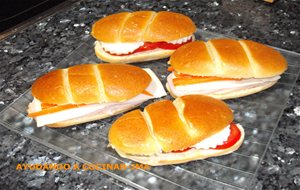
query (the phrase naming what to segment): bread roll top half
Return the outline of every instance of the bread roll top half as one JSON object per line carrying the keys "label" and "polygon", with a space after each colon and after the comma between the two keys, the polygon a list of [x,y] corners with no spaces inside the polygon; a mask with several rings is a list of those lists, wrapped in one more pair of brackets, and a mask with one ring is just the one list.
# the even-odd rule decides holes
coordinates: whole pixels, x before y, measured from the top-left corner
{"label": "bread roll top half", "polygon": [[256,78],[260,78],[269,77],[282,74],[287,68],[287,63],[284,57],[276,50],[268,46],[253,41],[247,40],[239,40],[240,43],[244,49],[251,63],[252,68],[254,75]]}
{"label": "bread roll top half", "polygon": [[276,76],[282,74],[287,68],[287,63],[283,56],[276,50],[268,46],[248,40],[218,39],[214,39],[207,42],[199,41],[189,43],[177,49],[170,57],[170,63],[176,72],[186,74],[197,76],[207,76],[229,78],[263,78]]}
{"label": "bread roll top half", "polygon": [[151,155],[155,153],[160,152],[160,146],[156,142],[149,130],[145,120],[140,110],[134,110],[124,115],[117,120],[110,129],[108,137],[111,145],[115,148],[119,149],[120,151],[125,152],[129,154]]}
{"label": "bread roll top half", "polygon": [[151,78],[146,71],[138,67],[121,64],[85,64],[81,65],[77,65],[69,68],[52,71],[37,79],[32,86],[32,94],[35,98],[44,103],[63,105],[68,104],[88,104],[110,102],[122,102],[134,97],[141,93],[147,88],[151,81]]}
{"label": "bread roll top half", "polygon": [[[119,118],[112,126],[109,132],[109,143],[116,149],[126,153],[133,154],[149,155],[151,154],[160,153],[160,151],[167,152],[182,150],[192,146],[209,137],[221,131],[233,121],[233,114],[231,110],[226,104],[219,100],[210,97],[199,95],[188,95],[176,99],[174,102],[167,100],[159,101],[146,106],[143,114],[137,114],[138,109],[128,113]],[[145,144],[149,147],[153,147],[149,151],[144,149]],[[147,144],[152,142],[152,145]]]}
{"label": "bread roll top half", "polygon": [[227,126],[233,121],[233,114],[230,108],[222,101],[217,100],[208,96],[199,95],[186,95],[176,99],[173,103],[176,107],[180,116],[189,127],[190,133],[193,137],[194,134],[196,143],[214,134],[219,132]]}
{"label": "bread roll top half", "polygon": [[94,38],[100,41],[108,43],[115,43],[138,42],[142,41],[147,42],[151,42],[170,41],[175,40],[192,35],[196,31],[196,27],[192,20],[188,17],[182,14],[173,12],[161,11],[163,12],[143,11],[138,11],[136,12],[124,12],[111,15],[105,17],[97,21],[93,24],[91,33]]}
{"label": "bread roll top half", "polygon": [[150,129],[153,134],[154,138],[156,138],[161,147],[164,152],[169,152],[175,150],[179,150],[184,149],[188,147],[192,144],[187,125],[181,120],[179,115],[175,107],[172,102],[173,101],[168,100],[164,100],[159,102],[154,103],[147,106],[144,111],[146,117],[149,124]]}

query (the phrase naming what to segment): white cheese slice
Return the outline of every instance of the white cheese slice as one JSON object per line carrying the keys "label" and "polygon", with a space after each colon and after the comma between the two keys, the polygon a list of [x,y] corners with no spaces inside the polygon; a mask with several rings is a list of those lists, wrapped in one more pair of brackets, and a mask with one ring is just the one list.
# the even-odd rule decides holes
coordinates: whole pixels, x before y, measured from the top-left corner
{"label": "white cheese slice", "polygon": [[140,42],[126,43],[108,43],[97,41],[95,42],[100,44],[103,48],[106,51],[117,55],[130,53],[142,46],[144,45],[144,42]]}
{"label": "white cheese slice", "polygon": [[192,39],[194,39],[194,35],[189,35],[191,36],[184,37],[176,40],[170,41],[167,43],[175,44],[179,44],[184,43]]}
{"label": "white cheese slice", "polygon": [[230,125],[229,125],[226,127],[221,131],[209,137],[194,145],[191,147],[195,147],[197,149],[206,149],[215,148],[219,145],[220,145],[224,144],[225,140],[226,142],[229,136],[231,131],[230,129]]}

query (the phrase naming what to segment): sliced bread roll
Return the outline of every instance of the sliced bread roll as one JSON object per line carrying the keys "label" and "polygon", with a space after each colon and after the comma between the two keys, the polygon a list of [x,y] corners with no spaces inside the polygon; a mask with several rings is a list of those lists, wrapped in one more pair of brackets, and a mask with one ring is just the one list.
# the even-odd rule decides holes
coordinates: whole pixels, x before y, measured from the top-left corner
{"label": "sliced bread roll", "polygon": [[277,51],[270,47],[253,41],[247,40],[219,39],[212,39],[207,42],[201,41],[192,42],[177,49],[170,58],[169,62],[171,65],[173,73],[169,75],[168,80],[167,87],[172,95],[176,97],[188,94],[203,94],[222,99],[241,97],[261,91],[270,87],[276,83],[280,79],[280,75],[287,69],[287,63],[284,57]]}
{"label": "sliced bread roll", "polygon": [[117,101],[121,102],[129,99],[143,92],[151,82],[151,78],[146,71],[138,67],[129,65],[115,64],[83,64],[64,69],[55,70],[48,73],[37,79],[32,86],[32,94],[35,98],[44,103],[64,105],[62,104],[83,104],[100,103]]}
{"label": "sliced bread roll", "polygon": [[161,97],[166,95],[164,88],[155,74],[149,69],[143,69],[134,66],[121,64],[84,64],[62,69],[52,71],[37,79],[32,86],[33,101],[29,105],[28,112],[28,116],[33,118],[37,121],[37,126],[64,127],[104,118],[129,110],[150,99]]}
{"label": "sliced bread roll", "polygon": [[168,57],[180,46],[194,40],[193,34],[196,30],[196,26],[190,18],[182,14],[164,11],[159,12],[149,11],[138,11],[136,12],[123,12],[107,16],[97,21],[93,25],[91,35],[97,40],[95,44],[95,52],[97,57],[104,61],[118,63],[128,63],[137,62],[160,59],[163,58]]}
{"label": "sliced bread roll", "polygon": [[[145,164],[156,165],[175,164],[193,160],[202,159],[213,156],[218,156],[232,152],[240,146],[244,137],[244,133],[243,129],[240,125],[235,127],[237,133],[235,141],[225,148],[218,148],[217,144],[221,145],[225,144],[232,132],[230,127],[230,134],[226,134],[225,128],[227,131],[229,125],[232,126],[233,114],[229,107],[223,102],[210,97],[198,95],[191,95],[178,98],[173,102],[169,100],[165,100],[153,103],[145,107],[144,112],[139,110],[135,110],[124,115],[117,120],[113,124],[109,132],[109,144],[122,156]],[[197,148],[197,144],[201,142],[207,141],[216,134],[220,135],[219,142],[206,143],[207,148]]]}
{"label": "sliced bread roll", "polygon": [[159,12],[149,11],[138,11],[136,12],[124,12],[110,15],[101,19],[94,23],[92,30],[92,36],[96,39],[103,42],[115,43],[120,42],[137,42],[142,41],[147,42],[151,42],[170,41],[175,40],[191,35],[196,31],[196,27],[192,20],[188,17],[182,14],[171,12],[163,11]]}
{"label": "sliced bread roll", "polygon": [[201,41],[192,42],[181,47],[174,52],[170,58],[169,62],[175,71],[179,73],[195,76],[206,76],[229,78],[263,78],[276,76],[282,74],[287,68],[287,63],[284,57],[276,50],[270,47],[253,41],[247,40],[219,39],[214,39],[207,42]]}

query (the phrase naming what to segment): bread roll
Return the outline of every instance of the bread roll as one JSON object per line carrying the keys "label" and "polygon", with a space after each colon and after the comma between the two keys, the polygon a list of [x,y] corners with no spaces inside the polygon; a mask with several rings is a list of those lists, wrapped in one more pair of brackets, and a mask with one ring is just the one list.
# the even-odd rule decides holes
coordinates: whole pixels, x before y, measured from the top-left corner
{"label": "bread roll", "polygon": [[77,65],[69,68],[52,71],[37,79],[32,86],[32,95],[41,102],[45,103],[61,105],[68,104],[86,104],[110,102],[122,102],[134,97],[144,91],[151,82],[151,77],[141,68],[129,65],[115,64],[84,64],[82,65]]}
{"label": "bread roll", "polygon": [[100,41],[109,43],[126,42],[137,42],[142,41],[147,42],[151,42],[170,41],[192,35],[196,31],[196,27],[192,20],[188,17],[179,13],[163,11],[162,12],[144,11],[139,11],[135,12],[124,12],[110,15],[101,19],[94,23],[91,34],[94,38]]}
{"label": "bread roll", "polygon": [[287,63],[283,56],[279,52],[268,46],[248,40],[218,39],[214,39],[207,42],[199,41],[190,43],[180,47],[174,52],[170,58],[170,63],[176,72],[196,76],[208,76],[228,78],[264,78],[276,76],[282,74],[287,68]]}
{"label": "bread roll", "polygon": [[[199,95],[189,95],[178,98],[173,102],[169,100],[165,100],[153,103],[145,107],[144,112],[137,110],[132,111],[119,118],[112,126],[109,132],[109,143],[121,156],[129,158],[142,163],[154,165],[160,165],[185,162],[191,160],[204,158],[205,154],[201,154],[201,156],[195,157],[195,154],[185,157],[179,156],[187,153],[172,153],[172,151],[184,150],[221,131],[233,121],[233,114],[230,108],[223,102],[210,97]],[[216,156],[231,152],[239,147],[243,139],[241,139],[232,147],[222,150],[200,150],[204,152],[213,152],[205,155],[207,156],[211,155]],[[241,138],[243,138],[243,130],[240,126]],[[167,158],[169,154],[174,154],[173,157]]]}

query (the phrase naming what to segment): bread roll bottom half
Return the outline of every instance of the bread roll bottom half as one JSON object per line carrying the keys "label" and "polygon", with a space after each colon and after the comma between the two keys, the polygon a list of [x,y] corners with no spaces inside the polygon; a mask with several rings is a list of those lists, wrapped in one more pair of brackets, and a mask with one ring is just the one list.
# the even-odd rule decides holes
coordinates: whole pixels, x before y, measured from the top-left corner
{"label": "bread roll bottom half", "polygon": [[140,163],[156,166],[161,165],[176,164],[228,154],[238,149],[242,144],[244,137],[244,131],[242,125],[233,123],[233,114],[230,108],[223,102],[208,96],[198,95],[188,95],[180,97],[173,101],[168,100],[164,100],[153,103],[146,106],[143,112],[136,110],[129,112],[122,116],[113,123],[109,133],[109,145],[116,150],[118,154],[122,157],[130,159]]}

